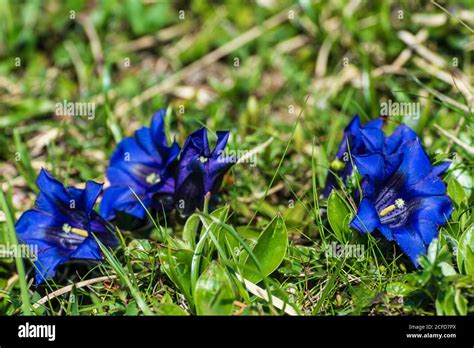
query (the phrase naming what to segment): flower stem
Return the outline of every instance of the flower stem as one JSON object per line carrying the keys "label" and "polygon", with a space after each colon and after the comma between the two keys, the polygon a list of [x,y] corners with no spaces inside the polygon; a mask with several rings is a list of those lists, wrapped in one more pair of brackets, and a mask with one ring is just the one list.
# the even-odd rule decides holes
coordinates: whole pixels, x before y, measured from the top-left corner
{"label": "flower stem", "polygon": [[207,192],[204,198],[204,200],[203,213],[207,215],[208,213],[209,215],[209,203],[211,196],[211,192]]}

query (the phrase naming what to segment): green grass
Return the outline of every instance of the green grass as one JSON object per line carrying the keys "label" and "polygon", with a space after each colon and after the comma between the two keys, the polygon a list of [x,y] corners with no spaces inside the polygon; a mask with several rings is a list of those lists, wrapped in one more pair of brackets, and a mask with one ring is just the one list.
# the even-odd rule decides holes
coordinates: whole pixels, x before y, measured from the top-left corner
{"label": "green grass", "polygon": [[[40,287],[34,287],[34,269],[28,260],[0,258],[0,314],[85,315],[184,315],[207,314],[262,315],[298,314],[307,315],[399,315],[474,314],[474,291],[473,146],[473,98],[472,9],[469,1],[439,2],[451,15],[432,2],[363,2],[354,9],[351,2],[264,2],[268,7],[251,2],[224,1],[215,6],[199,0],[184,8],[174,2],[104,1],[91,8],[83,1],[48,2],[32,1],[23,4],[0,0],[0,172],[1,182],[0,243],[16,243],[13,224],[23,212],[33,207],[37,190],[34,179],[43,166],[66,184],[75,185],[92,179],[103,183],[108,160],[118,142],[149,122],[151,116],[159,107],[168,106],[167,133],[182,143],[188,133],[204,124],[211,131],[230,129],[229,150],[252,150],[265,145],[257,155],[256,167],[246,163],[235,165],[224,180],[219,210],[197,213],[184,222],[172,215],[165,220],[153,216],[150,231],[121,231],[124,240],[116,250],[103,249],[105,260],[96,264],[77,262],[60,267],[57,278]],[[421,103],[421,117],[390,117],[387,122],[387,133],[404,121],[417,132],[433,163],[449,158],[454,162],[444,178],[456,209],[431,246],[419,269],[415,269],[395,245],[373,235],[362,235],[346,226],[359,204],[350,196],[358,186],[335,192],[328,201],[321,195],[328,169],[342,139],[344,127],[357,112],[364,122],[379,116],[381,101]],[[64,101],[95,103],[95,118],[55,116],[55,104]],[[363,246],[363,258],[330,257],[325,251],[334,244]],[[411,49],[400,37],[402,30],[414,34],[427,32],[422,45],[436,56]],[[41,298],[73,283],[71,289],[32,308]],[[399,69],[392,68],[400,54],[404,60]],[[224,47],[226,52],[216,60],[212,57]],[[283,250],[266,256],[264,250]]]}

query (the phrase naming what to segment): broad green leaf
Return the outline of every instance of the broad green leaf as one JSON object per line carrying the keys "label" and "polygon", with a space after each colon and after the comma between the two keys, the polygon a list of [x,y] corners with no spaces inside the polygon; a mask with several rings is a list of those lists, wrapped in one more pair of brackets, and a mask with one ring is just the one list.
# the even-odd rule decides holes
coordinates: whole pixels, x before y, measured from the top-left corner
{"label": "broad green leaf", "polygon": [[199,215],[195,214],[192,214],[187,220],[184,226],[182,238],[190,250],[195,250],[194,249],[196,245],[196,237],[200,223],[200,219]]}
{"label": "broad green leaf", "polygon": [[456,307],[460,315],[467,315],[467,314],[468,308],[467,310],[468,303],[467,299],[462,295],[460,290],[458,289],[456,292],[454,300],[455,300]]}
{"label": "broad green leaf", "polygon": [[253,241],[257,241],[261,233],[261,230],[253,227],[242,226],[238,226],[236,229],[240,236],[243,238]]}
{"label": "broad green leaf", "polygon": [[338,195],[337,191],[333,190],[328,198],[327,209],[328,220],[331,227],[335,234],[338,241],[344,243],[347,241],[349,228],[348,227],[351,217],[350,210],[342,198]]}
{"label": "broad green leaf", "polygon": [[453,288],[448,288],[445,294],[443,308],[444,306],[444,313],[447,315],[456,315],[454,296],[454,292]]}
{"label": "broad green leaf", "polygon": [[[222,223],[225,223],[227,219],[230,207],[231,206],[227,205],[225,206],[217,209],[212,212],[211,215],[212,216]],[[209,219],[209,225],[210,223],[212,233],[217,237],[223,228],[220,224],[213,222]]]}
{"label": "broad green leaf", "polygon": [[448,194],[459,207],[465,199],[466,197],[464,190],[460,184],[455,178],[451,178],[448,183],[448,185],[447,190]]}
{"label": "broad green leaf", "polygon": [[460,273],[470,275],[474,275],[474,225],[471,225],[461,236],[459,242],[457,250],[457,262]]}
{"label": "broad green leaf", "polygon": [[233,302],[235,297],[231,281],[224,268],[214,261],[209,266],[205,272],[200,276],[196,284],[194,296],[196,311],[197,315],[231,315],[233,308]]}
{"label": "broad green leaf", "polygon": [[162,266],[161,268],[175,285],[184,295],[189,302],[192,303],[191,292],[191,282],[190,284],[191,270],[192,252],[185,250],[170,251],[166,248],[161,248],[159,254],[160,262]]}
{"label": "broad green leaf", "polygon": [[139,309],[136,302],[134,301],[129,301],[126,307],[125,314],[125,315],[130,316],[137,316],[139,313]]}
{"label": "broad green leaf", "polygon": [[452,266],[446,262],[442,261],[444,262],[440,262],[438,266],[440,267],[443,275],[447,277],[447,276],[451,276],[456,275],[456,272]]}
{"label": "broad green leaf", "polygon": [[415,290],[410,285],[400,282],[392,282],[388,284],[387,285],[386,290],[388,294],[395,296],[406,296]]}
{"label": "broad green leaf", "polygon": [[434,238],[430,244],[429,244],[427,253],[427,257],[430,263],[431,264],[435,264],[438,254],[438,246],[439,246],[437,237],[435,240]]}
{"label": "broad green leaf", "polygon": [[442,300],[444,300],[439,296],[438,296],[435,301],[436,314],[440,316],[445,314],[444,311],[444,304]]}
{"label": "broad green leaf", "polygon": [[253,249],[253,253],[259,262],[262,274],[260,272],[253,258],[249,256],[247,257],[243,274],[244,277],[252,282],[257,283],[277,269],[283,260],[286,253],[288,242],[288,233],[283,218],[278,214],[264,230],[257,241],[256,245]]}
{"label": "broad green leaf", "polygon": [[[230,207],[230,206],[226,205],[213,211],[210,215],[222,223],[226,222]],[[205,218],[209,227],[210,231],[208,231],[220,241],[220,235],[224,233],[222,225],[209,219],[210,218]],[[204,250],[204,254],[207,255],[211,254],[215,249],[215,244],[208,235],[207,244]]]}

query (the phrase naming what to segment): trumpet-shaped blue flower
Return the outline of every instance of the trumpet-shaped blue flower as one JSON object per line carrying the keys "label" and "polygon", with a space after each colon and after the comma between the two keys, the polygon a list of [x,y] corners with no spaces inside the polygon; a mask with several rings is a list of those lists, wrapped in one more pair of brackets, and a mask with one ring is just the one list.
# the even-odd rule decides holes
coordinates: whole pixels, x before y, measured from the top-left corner
{"label": "trumpet-shaped blue flower", "polygon": [[[363,171],[363,159],[369,154],[378,153],[382,154],[384,145],[384,135],[381,129],[383,124],[382,119],[373,120],[362,126],[359,116],[355,115],[353,119],[345,129],[344,134],[344,138],[340,146],[336,155],[336,159],[331,163],[330,170],[327,177],[324,194],[327,197],[332,189],[338,186],[338,176],[344,184],[353,171],[353,165],[356,165],[359,169]],[[361,158],[361,163],[358,162]]]}
{"label": "trumpet-shaped blue flower", "polygon": [[[115,218],[117,212],[122,212],[142,219],[145,214],[145,208],[168,209],[167,198],[171,200],[174,193],[174,184],[173,165],[179,154],[180,148],[176,141],[169,147],[164,128],[165,109],[161,109],[153,116],[150,128],[144,127],[135,132],[135,137],[127,137],[119,143],[111,158],[106,174],[111,186],[105,190],[101,204],[101,215],[108,220]],[[136,196],[140,197],[139,201]]]}
{"label": "trumpet-shaped blue flower", "polygon": [[217,132],[217,141],[214,150],[210,150],[206,129],[202,128],[188,136],[182,150],[178,166],[176,181],[175,201],[177,208],[182,215],[188,215],[194,212],[196,208],[202,208],[204,202],[204,198],[207,193],[213,194],[218,192],[223,179],[224,175],[235,162],[234,156],[224,156],[222,153],[225,147],[230,133],[222,131]]}
{"label": "trumpet-shaped blue flower", "polygon": [[37,178],[37,182],[40,192],[35,203],[35,208],[25,212],[16,223],[16,229],[19,241],[29,246],[31,250],[37,250],[35,265],[36,269],[36,280],[37,284],[54,276],[57,267],[71,259],[86,259],[97,260],[102,258],[99,247],[93,235],[107,246],[114,246],[116,242],[115,236],[106,221],[93,210],[94,205],[102,189],[102,185],[92,181],[87,181],[85,189],[80,189],[73,187],[66,188],[43,168]]}
{"label": "trumpet-shaped blue flower", "polygon": [[362,197],[357,214],[351,222],[352,227],[364,233],[370,233],[377,229],[388,240],[395,241],[414,264],[418,266],[418,257],[426,252],[427,245],[437,236],[438,228],[446,223],[452,212],[452,202],[446,194],[446,186],[438,176],[445,168],[433,168],[418,139],[404,142],[401,151],[387,156],[383,166],[380,161],[380,154],[368,155],[365,161],[367,172],[361,184],[362,192]]}

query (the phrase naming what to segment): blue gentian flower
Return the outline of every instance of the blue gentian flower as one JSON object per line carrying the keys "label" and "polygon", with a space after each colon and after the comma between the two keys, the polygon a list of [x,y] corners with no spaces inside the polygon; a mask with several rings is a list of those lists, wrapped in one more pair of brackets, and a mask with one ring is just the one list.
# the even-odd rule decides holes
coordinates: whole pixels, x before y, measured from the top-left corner
{"label": "blue gentian flower", "polygon": [[[150,128],[144,127],[135,132],[135,137],[127,137],[119,143],[111,158],[106,174],[111,186],[105,190],[100,208],[102,216],[108,220],[114,219],[117,212],[122,212],[141,219],[146,214],[143,205],[148,209],[152,208],[160,210],[164,207],[166,211],[171,205],[167,204],[174,194],[174,180],[173,165],[179,154],[180,148],[176,141],[169,147],[164,128],[165,109],[161,109],[153,116]],[[143,204],[138,200],[135,194],[139,197]]]}
{"label": "blue gentian flower", "polygon": [[[379,118],[369,122],[364,126],[362,126],[359,116],[355,115],[353,119],[345,129],[344,134],[344,138],[338,150],[335,160],[331,162],[330,170],[327,177],[324,193],[324,196],[327,197],[333,188],[339,187],[338,182],[338,176],[346,184],[347,178],[353,173],[353,163],[357,166],[363,176],[363,161],[365,156],[369,154],[378,153],[382,154],[384,146],[384,134],[381,129],[383,125],[383,120]],[[358,162],[361,158],[361,163]]]}
{"label": "blue gentian flower", "polygon": [[418,265],[419,256],[426,253],[427,245],[437,236],[438,228],[446,223],[450,216],[453,208],[451,200],[446,194],[446,186],[439,177],[440,171],[432,166],[417,137],[415,140],[404,142],[399,154],[393,154],[388,157],[383,166],[377,158],[378,154],[370,155],[365,162],[365,166],[372,166],[361,183],[362,197],[357,214],[351,222],[352,227],[364,233],[370,233],[377,229],[388,240],[395,241],[414,264]]}
{"label": "blue gentian flower", "polygon": [[224,175],[235,162],[237,160],[232,156],[224,156],[223,151],[225,147],[230,133],[226,131],[217,131],[217,141],[214,150],[210,150],[206,129],[202,128],[188,136],[184,145],[181,153],[177,171],[175,197],[176,207],[181,214],[186,216],[194,212],[197,208],[202,209],[205,195],[208,193],[214,194],[218,192],[223,179]]}
{"label": "blue gentian flower", "polygon": [[[390,136],[385,139],[384,148],[384,153],[387,157],[396,153],[401,152],[405,144],[410,142],[418,138],[417,134],[410,128],[404,124],[400,124]],[[446,161],[442,163],[433,167],[433,172],[438,176],[442,175],[450,166],[451,162]]]}
{"label": "blue gentian flower", "polygon": [[84,259],[97,260],[102,258],[99,246],[95,239],[94,235],[104,244],[111,247],[116,245],[116,240],[111,228],[106,221],[93,210],[94,205],[102,189],[102,185],[92,181],[87,181],[85,189],[80,189],[73,187],[65,187],[48,172],[43,168],[37,178],[37,185],[40,191],[35,203],[35,208],[24,212],[16,224],[16,231],[20,242],[25,244],[32,250],[38,249],[35,262],[36,270],[36,283],[39,284],[45,280],[54,277],[57,267],[71,259]]}

